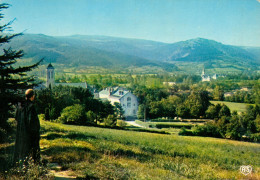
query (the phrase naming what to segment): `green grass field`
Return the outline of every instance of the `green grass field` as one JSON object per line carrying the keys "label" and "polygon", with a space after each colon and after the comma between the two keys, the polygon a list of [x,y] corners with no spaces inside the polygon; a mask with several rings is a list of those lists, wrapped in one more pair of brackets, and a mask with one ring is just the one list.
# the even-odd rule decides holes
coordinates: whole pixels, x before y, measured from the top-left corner
{"label": "green grass field", "polygon": [[239,113],[247,111],[246,110],[246,106],[251,104],[242,103],[238,103],[223,101],[210,101],[211,103],[215,105],[218,104],[224,104],[229,107],[229,108],[231,111],[231,112],[235,111],[239,112]]}
{"label": "green grass field", "polygon": [[[57,163],[62,167],[56,171],[67,172],[72,176],[87,179],[171,179],[249,179],[260,179],[260,144],[204,137],[188,137],[175,135],[167,135],[161,134],[120,130],[91,127],[66,125],[41,121],[41,140],[40,142],[42,159],[50,163]],[[245,176],[239,170],[241,165],[251,165],[254,171],[249,175]]]}
{"label": "green grass field", "polygon": [[251,165],[254,172],[247,177],[254,179],[260,178],[260,144],[243,142],[203,137],[185,137],[174,135],[167,135],[128,131],[79,126],[70,126],[42,121],[42,130],[41,149],[43,157],[47,159],[51,162],[55,162],[61,165],[63,170],[69,170],[79,177],[86,178],[115,179],[241,179],[246,177],[239,172],[240,165]]}

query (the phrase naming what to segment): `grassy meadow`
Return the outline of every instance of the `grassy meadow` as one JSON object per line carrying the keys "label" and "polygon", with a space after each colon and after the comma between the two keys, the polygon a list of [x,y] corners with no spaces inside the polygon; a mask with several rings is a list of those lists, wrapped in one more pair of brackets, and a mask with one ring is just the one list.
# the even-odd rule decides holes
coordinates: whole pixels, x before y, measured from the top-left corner
{"label": "grassy meadow", "polygon": [[242,103],[229,102],[225,101],[210,101],[211,103],[215,105],[218,104],[224,104],[229,107],[229,108],[231,112],[236,111],[239,113],[247,111],[246,110],[247,105],[251,105],[250,104]]}
{"label": "grassy meadow", "polygon": [[[56,169],[56,173],[65,173],[71,177],[86,179],[171,179],[260,179],[260,144],[205,137],[199,137],[179,136],[175,133],[171,134],[163,134],[112,129],[93,127],[66,125],[45,121],[41,121],[41,139],[40,143],[41,149],[41,156],[44,162],[48,164],[48,169],[35,166],[31,166],[30,175],[24,175],[22,179],[27,179],[33,177],[45,177],[49,179],[54,179],[53,175],[41,176],[47,172],[51,172],[50,164],[58,164],[59,168]],[[11,158],[13,143],[9,143],[0,145],[0,156],[2,163]],[[251,165],[254,171],[249,175],[245,176],[239,170],[241,165]],[[10,175],[4,176],[0,172],[0,177],[9,177],[6,179],[21,179],[21,176]]]}
{"label": "grassy meadow", "polygon": [[240,165],[251,165],[254,172],[245,178],[260,179],[260,144],[251,143],[204,137],[186,137],[175,135],[168,135],[120,130],[91,127],[65,125],[43,121],[41,121],[41,141],[40,141],[42,157],[52,163],[58,163],[62,170],[69,170],[70,174],[81,178],[94,179],[242,179],[246,177],[239,172]]}

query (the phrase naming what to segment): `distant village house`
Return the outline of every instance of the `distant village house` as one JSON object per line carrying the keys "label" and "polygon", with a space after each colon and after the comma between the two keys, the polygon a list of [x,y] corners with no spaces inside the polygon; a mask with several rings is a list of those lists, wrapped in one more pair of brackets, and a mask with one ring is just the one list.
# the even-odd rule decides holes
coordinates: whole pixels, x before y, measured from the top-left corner
{"label": "distant village house", "polygon": [[101,99],[105,99],[109,101],[114,105],[115,102],[118,102],[122,107],[124,111],[124,116],[128,119],[133,119],[137,118],[138,105],[138,101],[136,96],[129,91],[124,89],[125,88],[115,87],[116,88],[109,87],[99,92],[99,98]]}

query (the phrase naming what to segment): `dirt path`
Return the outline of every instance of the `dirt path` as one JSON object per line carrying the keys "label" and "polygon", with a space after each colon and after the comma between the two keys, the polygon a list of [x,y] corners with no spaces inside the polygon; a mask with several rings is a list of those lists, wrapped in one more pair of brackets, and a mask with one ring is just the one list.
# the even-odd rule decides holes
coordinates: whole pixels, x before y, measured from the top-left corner
{"label": "dirt path", "polygon": [[63,168],[57,163],[50,163],[49,166],[50,170],[51,168],[50,173],[53,177],[54,175],[54,179],[57,180],[73,180],[77,178],[77,175],[76,177],[74,172],[69,170],[64,171],[60,170]]}
{"label": "dirt path", "polygon": [[127,123],[133,126],[145,128],[144,126],[138,124],[134,121],[126,121]]}

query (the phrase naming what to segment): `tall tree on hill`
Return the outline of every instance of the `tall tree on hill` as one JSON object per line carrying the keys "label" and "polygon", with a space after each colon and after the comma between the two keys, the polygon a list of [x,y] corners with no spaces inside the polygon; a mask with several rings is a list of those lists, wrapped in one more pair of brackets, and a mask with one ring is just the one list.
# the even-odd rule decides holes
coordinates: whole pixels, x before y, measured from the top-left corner
{"label": "tall tree on hill", "polygon": [[[24,55],[22,50],[14,50],[10,47],[8,47],[8,43],[14,38],[23,34],[20,33],[16,34],[10,34],[5,32],[11,29],[10,25],[11,25],[13,21],[10,22],[2,25],[0,24],[0,103],[0,128],[6,128],[6,122],[12,110],[13,105],[20,101],[21,97],[18,92],[31,87],[35,86],[34,78],[26,75],[26,72],[31,71],[32,69],[37,67],[42,60],[35,64],[28,66],[20,67],[14,67],[14,66],[18,59]],[[2,3],[0,5],[0,23],[3,19],[4,15],[3,17],[2,11],[8,8],[10,4]]]}

